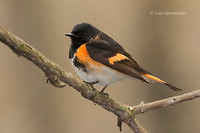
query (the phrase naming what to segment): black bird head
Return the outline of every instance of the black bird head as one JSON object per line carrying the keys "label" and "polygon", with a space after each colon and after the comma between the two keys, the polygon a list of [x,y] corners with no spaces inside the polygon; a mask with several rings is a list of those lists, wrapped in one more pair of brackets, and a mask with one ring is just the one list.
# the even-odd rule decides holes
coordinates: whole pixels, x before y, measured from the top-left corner
{"label": "black bird head", "polygon": [[98,29],[91,25],[87,23],[80,23],[82,24],[78,24],[75,26],[74,27],[71,33],[66,33],[65,35],[70,37],[72,41],[72,46],[77,48],[77,47],[81,46],[81,44],[87,43],[89,41],[93,38],[97,37],[96,36],[100,31]]}

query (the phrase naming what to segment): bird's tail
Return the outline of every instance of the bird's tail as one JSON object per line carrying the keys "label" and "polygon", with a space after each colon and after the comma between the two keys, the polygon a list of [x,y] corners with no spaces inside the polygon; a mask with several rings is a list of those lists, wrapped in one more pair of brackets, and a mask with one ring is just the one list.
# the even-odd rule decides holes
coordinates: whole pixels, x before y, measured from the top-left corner
{"label": "bird's tail", "polygon": [[162,80],[150,74],[146,73],[142,73],[141,75],[144,79],[145,81],[149,83],[150,82],[157,82],[163,84],[167,86],[171,89],[175,91],[180,91],[182,90],[178,88],[170,84],[169,84]]}

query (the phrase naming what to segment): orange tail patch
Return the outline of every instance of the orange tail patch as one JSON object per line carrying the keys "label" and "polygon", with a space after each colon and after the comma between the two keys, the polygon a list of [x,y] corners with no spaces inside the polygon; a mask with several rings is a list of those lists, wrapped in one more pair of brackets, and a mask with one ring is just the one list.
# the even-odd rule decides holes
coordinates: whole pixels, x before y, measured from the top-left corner
{"label": "orange tail patch", "polygon": [[182,90],[178,88],[170,84],[169,84],[162,80],[152,75],[148,74],[142,74],[142,77],[148,82],[158,82],[167,86],[171,89],[175,91],[180,91]]}
{"label": "orange tail patch", "polygon": [[166,82],[152,75],[148,74],[142,74],[143,78],[148,82],[154,82],[152,81],[156,82],[154,81],[161,83],[166,83]]}

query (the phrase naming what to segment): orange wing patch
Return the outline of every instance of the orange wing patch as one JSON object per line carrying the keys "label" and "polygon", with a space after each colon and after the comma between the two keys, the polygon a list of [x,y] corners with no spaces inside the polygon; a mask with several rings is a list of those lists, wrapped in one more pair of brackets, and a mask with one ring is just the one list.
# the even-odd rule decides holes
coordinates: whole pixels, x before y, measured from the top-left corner
{"label": "orange wing patch", "polygon": [[102,66],[102,64],[97,62],[90,57],[86,48],[86,44],[82,44],[77,50],[77,52],[75,54],[80,62],[84,64],[92,64],[96,66]]}
{"label": "orange wing patch", "polygon": [[114,65],[115,62],[121,61],[126,59],[130,59],[129,58],[122,54],[118,53],[114,56],[109,58],[108,59],[109,63],[113,65]]}

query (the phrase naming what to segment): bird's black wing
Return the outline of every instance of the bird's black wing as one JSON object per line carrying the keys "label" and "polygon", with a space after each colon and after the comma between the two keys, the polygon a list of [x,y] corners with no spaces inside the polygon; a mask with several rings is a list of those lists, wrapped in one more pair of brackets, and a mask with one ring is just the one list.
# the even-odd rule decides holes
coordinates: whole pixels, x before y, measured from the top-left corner
{"label": "bird's black wing", "polygon": [[140,79],[145,82],[149,83],[150,82],[157,82],[163,84],[167,86],[171,89],[176,91],[180,91],[181,89],[178,88],[170,84],[169,84],[162,80],[152,75],[152,74],[145,70],[140,67],[135,60],[133,60],[129,54],[117,43],[111,43],[107,41],[99,39],[97,40],[93,40],[87,43],[86,47],[88,52],[88,53],[92,59],[105,65],[113,69],[129,76],[132,77]]}
{"label": "bird's black wing", "polygon": [[93,40],[87,43],[86,47],[88,52],[88,53],[92,59],[105,65],[122,73],[130,76],[136,78],[138,78],[146,82],[146,81],[141,75],[141,73],[149,73],[140,67],[139,66],[136,61],[132,59],[130,55],[117,43],[115,42],[111,43],[107,41],[99,39],[96,40]]}

